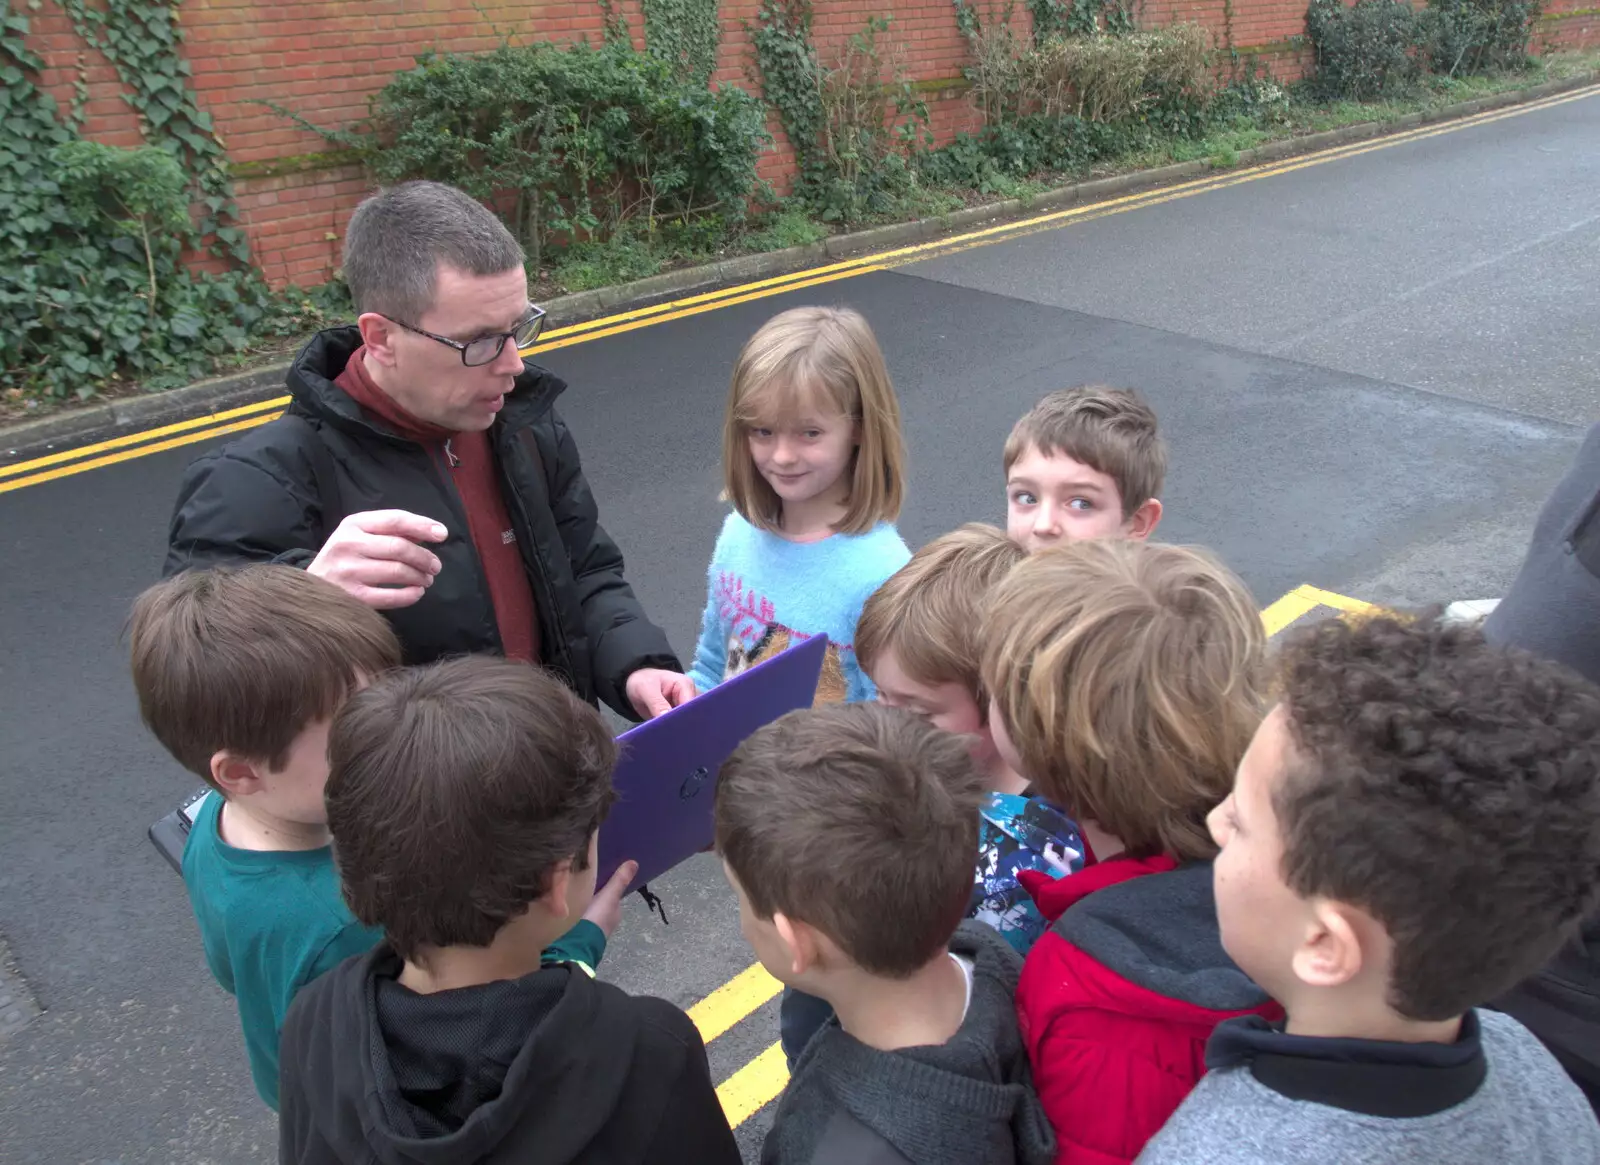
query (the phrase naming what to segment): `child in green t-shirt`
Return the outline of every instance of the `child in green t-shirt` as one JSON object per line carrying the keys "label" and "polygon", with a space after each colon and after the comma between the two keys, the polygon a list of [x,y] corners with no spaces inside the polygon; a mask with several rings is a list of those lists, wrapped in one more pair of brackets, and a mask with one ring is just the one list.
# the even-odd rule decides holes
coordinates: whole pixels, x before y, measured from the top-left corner
{"label": "child in green t-shirt", "polygon": [[[264,1102],[278,1108],[278,1038],[289,1005],[300,988],[348,957],[370,951],[383,934],[356,921],[341,898],[322,798],[328,776],[327,741],[331,717],[348,696],[400,662],[400,644],[384,617],[332,584],[289,566],[261,564],[182,573],[147,590],[135,602],[130,629],[133,676],[144,722],[178,761],[210,785],[183,852],[182,869],[208,965],[219,983],[236,998],[254,1084]],[[604,950],[606,933],[585,918],[546,957],[594,968]]]}

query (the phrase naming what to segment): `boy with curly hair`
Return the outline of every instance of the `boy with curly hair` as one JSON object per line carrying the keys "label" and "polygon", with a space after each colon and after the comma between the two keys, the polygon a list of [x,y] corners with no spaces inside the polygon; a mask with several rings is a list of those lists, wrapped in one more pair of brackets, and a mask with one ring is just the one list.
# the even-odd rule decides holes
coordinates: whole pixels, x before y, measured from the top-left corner
{"label": "boy with curly hair", "polygon": [[1233,792],[1208,820],[1217,842],[1215,893],[1222,943],[1238,965],[1285,1006],[1285,1024],[1250,1018],[1221,1024],[1207,1046],[1208,1075],[1141,1156],[1141,1162],[1327,1163],[1536,1161],[1549,1165],[1600,1161],[1600,1126],[1578,1090],[1536,1038],[1513,1019],[1478,1008],[1545,962],[1595,903],[1600,886],[1600,691],[1561,667],[1487,644],[1477,629],[1382,616],[1353,625],[1333,620],[1314,627],[1291,647],[1283,664],[1281,701],[1259,728],[1238,770]]}

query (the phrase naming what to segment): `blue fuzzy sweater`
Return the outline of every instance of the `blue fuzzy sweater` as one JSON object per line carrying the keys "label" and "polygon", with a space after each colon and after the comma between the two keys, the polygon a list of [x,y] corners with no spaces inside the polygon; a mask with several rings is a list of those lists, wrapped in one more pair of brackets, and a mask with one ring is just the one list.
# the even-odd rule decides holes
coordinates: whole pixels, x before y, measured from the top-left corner
{"label": "blue fuzzy sweater", "polygon": [[910,558],[909,550],[892,524],[883,522],[861,535],[836,534],[816,542],[798,543],[757,528],[736,513],[729,514],[719,535],[708,571],[708,599],[690,676],[702,692],[799,640],[823,633],[830,641],[817,693],[818,702],[871,700],[876,690],[857,664],[853,648],[854,632],[865,600]]}

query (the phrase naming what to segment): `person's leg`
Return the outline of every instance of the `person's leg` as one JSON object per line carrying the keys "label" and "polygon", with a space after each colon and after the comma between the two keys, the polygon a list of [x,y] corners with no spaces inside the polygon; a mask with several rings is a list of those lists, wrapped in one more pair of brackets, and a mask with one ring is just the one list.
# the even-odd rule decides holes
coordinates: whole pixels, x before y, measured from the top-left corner
{"label": "person's leg", "polygon": [[799,1054],[833,1014],[832,1006],[821,999],[785,987],[782,994],[779,1011],[781,1044],[790,1070],[792,1071]]}

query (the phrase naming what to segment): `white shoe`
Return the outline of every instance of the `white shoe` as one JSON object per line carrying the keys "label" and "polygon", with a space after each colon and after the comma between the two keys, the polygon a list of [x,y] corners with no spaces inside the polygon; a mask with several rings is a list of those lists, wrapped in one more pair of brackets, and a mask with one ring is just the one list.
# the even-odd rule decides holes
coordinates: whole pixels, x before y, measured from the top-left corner
{"label": "white shoe", "polygon": [[1443,619],[1448,622],[1480,622],[1499,605],[1500,599],[1481,599],[1479,600],[1461,600],[1450,603],[1444,610]]}

